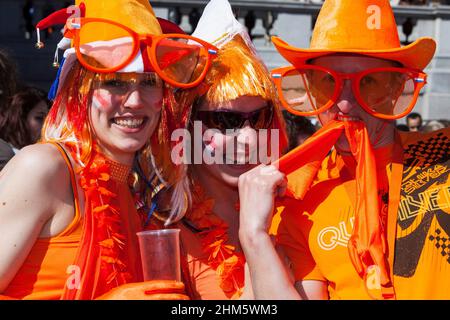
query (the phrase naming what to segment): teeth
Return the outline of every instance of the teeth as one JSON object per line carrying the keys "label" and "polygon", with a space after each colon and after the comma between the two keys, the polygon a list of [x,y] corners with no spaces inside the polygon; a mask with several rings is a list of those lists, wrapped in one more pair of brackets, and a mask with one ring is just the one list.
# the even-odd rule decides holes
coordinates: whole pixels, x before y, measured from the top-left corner
{"label": "teeth", "polygon": [[141,126],[144,121],[144,118],[137,119],[135,118],[115,118],[114,121],[114,123],[120,126],[130,128],[137,128]]}

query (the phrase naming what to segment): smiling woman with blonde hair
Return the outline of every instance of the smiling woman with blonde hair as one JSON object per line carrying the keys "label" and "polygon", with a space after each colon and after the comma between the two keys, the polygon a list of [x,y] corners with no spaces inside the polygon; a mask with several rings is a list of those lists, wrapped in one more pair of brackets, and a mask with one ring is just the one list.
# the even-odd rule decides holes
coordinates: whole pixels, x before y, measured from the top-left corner
{"label": "smiling woman with blonde hair", "polygon": [[171,163],[156,161],[167,154],[164,143],[168,136],[168,116],[174,106],[170,87],[192,87],[203,78],[215,48],[207,43],[188,36],[164,35],[148,1],[140,0],[84,0],[75,8],[81,17],[68,17],[74,8],[59,11],[38,24],[38,29],[66,20],[65,39],[58,45],[67,49],[56,87],[56,99],[44,125],[42,143],[27,147],[10,162],[0,175],[0,221],[0,293],[11,298],[24,299],[185,299],[182,282],[143,282],[142,270],[136,233],[143,229],[142,220],[136,209],[141,199],[130,190],[132,164],[139,163],[146,175],[140,178],[149,180]]}

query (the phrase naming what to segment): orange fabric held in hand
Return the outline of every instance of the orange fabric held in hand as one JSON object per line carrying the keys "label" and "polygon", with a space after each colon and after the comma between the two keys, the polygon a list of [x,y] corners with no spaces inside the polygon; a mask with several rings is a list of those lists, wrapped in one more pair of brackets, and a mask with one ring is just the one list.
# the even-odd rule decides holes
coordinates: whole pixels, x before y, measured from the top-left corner
{"label": "orange fabric held in hand", "polygon": [[348,243],[349,256],[356,270],[361,277],[365,278],[369,270],[369,267],[376,266],[379,272],[383,298],[387,299],[394,298],[394,292],[391,281],[387,256],[386,235],[380,220],[380,206],[378,198],[378,190],[375,159],[366,127],[361,121],[331,121],[303,144],[281,158],[273,165],[278,166],[281,172],[288,174],[296,170],[293,175],[300,175],[302,179],[290,179],[297,182],[295,185],[287,185],[294,198],[302,199],[312,183],[323,160],[342,133],[345,133],[350,145],[353,156],[357,164],[356,168],[357,200],[355,211],[355,222],[351,238]]}
{"label": "orange fabric held in hand", "polygon": [[[288,185],[288,190],[292,192],[292,196],[297,199],[303,199],[314,179],[320,167],[323,160],[333,146],[341,135],[344,127],[342,122],[334,121],[318,130],[315,134],[302,144],[273,163],[280,171],[287,175],[300,176],[302,179],[287,179],[297,183]],[[299,181],[303,182],[300,185]]]}
{"label": "orange fabric held in hand", "polygon": [[382,288],[382,293],[383,297],[389,299],[394,297],[394,293],[390,276],[387,255],[387,247],[385,230],[383,230],[380,215],[380,206],[378,198],[378,189],[375,159],[366,128],[362,122],[344,122],[351,125],[345,125],[345,131],[348,142],[349,141],[352,153],[357,163],[356,170],[356,180],[357,200],[354,227],[351,238],[348,242],[348,248],[351,260],[356,270],[360,276],[365,276],[368,272],[369,267],[376,265],[379,269],[380,281]]}

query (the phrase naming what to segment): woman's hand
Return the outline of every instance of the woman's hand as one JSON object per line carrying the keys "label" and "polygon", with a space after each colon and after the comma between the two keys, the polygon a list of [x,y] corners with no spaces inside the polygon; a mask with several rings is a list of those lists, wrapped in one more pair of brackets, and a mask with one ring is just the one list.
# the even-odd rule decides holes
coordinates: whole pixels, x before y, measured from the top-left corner
{"label": "woman's hand", "polygon": [[299,296],[292,284],[289,274],[277,253],[268,232],[273,212],[275,196],[284,196],[287,186],[287,182],[284,174],[279,171],[273,166],[261,165],[239,177],[240,213],[240,225],[239,234],[241,245],[245,255],[249,270],[246,275],[246,284],[250,281],[252,286],[248,289],[244,298],[267,299],[298,299]]}
{"label": "woman's hand", "polygon": [[277,170],[274,166],[268,165],[261,165],[243,174],[239,178],[240,219],[240,233],[241,241],[245,242],[246,240],[251,238],[260,234],[266,234],[270,225],[274,207],[274,198],[277,196],[283,196],[286,190],[287,182],[284,174]]}
{"label": "woman's hand", "polygon": [[125,284],[115,288],[97,298],[97,300],[189,300],[189,298],[184,292],[184,284],[181,282],[170,280],[153,280],[151,281]]}

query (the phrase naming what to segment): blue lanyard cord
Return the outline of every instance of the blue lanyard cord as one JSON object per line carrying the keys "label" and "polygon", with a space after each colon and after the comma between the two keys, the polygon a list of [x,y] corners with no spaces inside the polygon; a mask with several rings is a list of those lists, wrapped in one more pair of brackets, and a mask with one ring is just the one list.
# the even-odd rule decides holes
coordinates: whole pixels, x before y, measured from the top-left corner
{"label": "blue lanyard cord", "polygon": [[136,155],[134,162],[134,166],[135,170],[140,177],[141,178],[145,181],[146,185],[151,189],[153,189],[153,184],[146,178],[144,173],[139,163],[137,156]]}
{"label": "blue lanyard cord", "polygon": [[136,157],[135,160],[135,164],[134,166],[135,170],[138,174],[145,182],[148,188],[152,189],[152,198],[161,190],[165,187],[166,187],[164,183],[160,182],[159,181],[158,177],[155,173],[150,180],[146,179],[145,175]]}
{"label": "blue lanyard cord", "polygon": [[[164,188],[165,186],[164,184],[159,182],[158,180],[159,180],[156,174],[154,174],[151,180],[151,181],[146,178],[137,158],[135,156],[134,167],[135,170],[139,176],[146,184],[149,189],[152,190],[151,195],[151,206],[147,214],[147,217],[144,226],[148,226],[149,222],[150,222],[151,218],[157,207],[156,201],[153,200],[156,194]],[[144,190],[143,194],[146,195],[146,191]],[[147,203],[144,198],[144,204],[146,204]]]}
{"label": "blue lanyard cord", "polygon": [[156,208],[156,204],[153,200],[151,203],[151,207],[147,214],[147,216],[146,220],[144,224],[144,227],[148,226],[149,223],[154,212]]}

